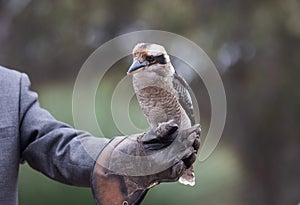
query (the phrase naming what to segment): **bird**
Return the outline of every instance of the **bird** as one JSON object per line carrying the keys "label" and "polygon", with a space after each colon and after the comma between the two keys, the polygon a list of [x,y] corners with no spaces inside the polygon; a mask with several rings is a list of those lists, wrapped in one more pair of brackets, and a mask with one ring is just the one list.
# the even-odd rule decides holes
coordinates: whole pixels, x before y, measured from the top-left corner
{"label": "bird", "polygon": [[[193,105],[190,93],[190,89],[188,84],[183,77],[179,75],[170,61],[170,57],[163,46],[153,43],[138,43],[133,49],[132,54],[133,58],[133,62],[127,72],[127,75],[131,75],[133,79],[133,88],[142,111],[151,127],[156,128],[169,121],[172,120],[178,125],[178,130],[181,130],[189,128],[195,124],[195,117]],[[181,184],[194,186],[195,182],[195,177],[193,167],[189,167],[178,180]]]}

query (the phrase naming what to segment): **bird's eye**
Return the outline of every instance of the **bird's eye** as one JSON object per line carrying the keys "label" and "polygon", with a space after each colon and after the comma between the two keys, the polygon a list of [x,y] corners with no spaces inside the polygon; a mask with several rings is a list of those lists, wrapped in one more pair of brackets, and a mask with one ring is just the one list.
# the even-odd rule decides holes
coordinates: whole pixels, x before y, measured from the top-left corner
{"label": "bird's eye", "polygon": [[152,56],[146,56],[146,60],[150,63],[154,61],[155,60],[154,56],[150,55]]}

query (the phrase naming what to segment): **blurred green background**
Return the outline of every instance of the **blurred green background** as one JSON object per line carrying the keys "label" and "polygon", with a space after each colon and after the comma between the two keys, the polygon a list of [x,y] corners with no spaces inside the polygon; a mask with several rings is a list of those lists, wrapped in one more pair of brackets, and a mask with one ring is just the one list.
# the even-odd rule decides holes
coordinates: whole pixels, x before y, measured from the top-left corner
{"label": "blurred green background", "polygon": [[[33,89],[39,93],[41,105],[48,110],[58,119],[72,124],[72,92],[76,77],[86,58],[98,47],[108,40],[127,32],[146,29],[154,29],[170,31],[184,36],[197,43],[211,58],[217,67],[224,82],[228,103],[228,111],[226,125],[222,138],[217,148],[210,158],[204,162],[196,164],[197,185],[192,188],[183,186],[176,183],[160,185],[149,192],[143,204],[185,204],[196,205],[200,204],[213,205],[220,204],[227,205],[269,205],[296,204],[300,202],[300,60],[300,0],[226,0],[175,0],[153,1],[135,0],[128,1],[106,0],[101,1],[91,0],[84,1],[74,0],[54,1],[40,0],[0,0],[0,64],[26,73],[30,76]],[[33,170],[27,165],[21,165],[19,180],[19,203],[25,205],[39,205],[94,204],[90,190],[86,188],[79,188],[63,185],[53,181]],[[104,81],[97,99],[97,118],[107,117],[105,136],[110,137],[120,134],[111,123],[111,117],[106,108],[115,85],[120,76],[124,75],[130,63],[127,59],[119,62]],[[210,104],[208,95],[202,81],[195,77],[189,82],[197,97],[201,114],[201,121],[204,137],[210,120]]]}

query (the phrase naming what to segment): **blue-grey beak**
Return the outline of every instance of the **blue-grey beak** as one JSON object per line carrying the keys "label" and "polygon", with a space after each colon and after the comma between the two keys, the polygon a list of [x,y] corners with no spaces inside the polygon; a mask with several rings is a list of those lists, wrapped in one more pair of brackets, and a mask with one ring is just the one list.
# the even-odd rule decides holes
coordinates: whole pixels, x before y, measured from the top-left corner
{"label": "blue-grey beak", "polygon": [[139,69],[143,68],[147,66],[147,62],[139,62],[138,60],[134,60],[132,64],[127,72],[128,75],[132,74],[139,70]]}

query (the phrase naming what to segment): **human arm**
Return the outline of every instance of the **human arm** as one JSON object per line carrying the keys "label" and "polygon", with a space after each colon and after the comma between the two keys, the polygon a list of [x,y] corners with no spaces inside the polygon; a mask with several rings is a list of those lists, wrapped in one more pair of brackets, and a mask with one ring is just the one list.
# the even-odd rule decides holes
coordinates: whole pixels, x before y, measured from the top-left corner
{"label": "human arm", "polygon": [[[20,92],[20,151],[21,159],[27,161],[30,166],[53,179],[68,184],[79,186],[90,186],[91,175],[90,175],[98,155],[98,159],[112,160],[108,158],[102,158],[103,154],[99,154],[104,147],[109,147],[110,143],[116,141],[103,138],[96,138],[85,132],[75,130],[67,124],[57,121],[45,110],[39,107],[37,94],[29,90],[30,83],[26,75],[23,74],[21,79]],[[134,197],[130,196],[131,200],[140,200],[140,197],[145,194],[152,184],[169,181],[177,181],[183,170],[190,166],[195,160],[195,156],[199,146],[198,138],[200,133],[194,135],[180,147],[177,154],[176,149],[172,149],[173,154],[166,157],[161,154],[157,161],[153,157],[150,165],[161,172],[151,173],[146,177],[138,178],[138,182],[142,182],[141,186],[145,192]],[[128,147],[129,154],[135,153],[135,157],[141,151],[148,155],[152,155],[159,152],[176,139],[187,139],[191,133],[178,133],[176,128],[173,132],[160,132],[160,134],[154,133],[152,129],[145,134],[157,136],[157,142],[154,137],[149,137],[155,141],[137,141],[139,135],[133,135],[122,137],[126,143],[122,144],[121,148]],[[106,184],[101,182],[110,182],[103,180],[101,173],[93,171],[93,182],[97,181],[100,186],[94,187],[94,193],[100,190],[110,190],[111,183]],[[138,161],[132,161],[129,163],[125,160],[127,156],[125,152],[119,159],[125,159],[114,165],[132,165],[134,170],[139,163]],[[132,178],[129,177],[125,183],[127,188],[138,188],[136,187],[131,187]],[[119,187],[115,187],[115,191],[119,191]],[[193,132],[197,133],[197,128]],[[114,139],[120,139],[119,137]]]}
{"label": "human arm", "polygon": [[54,180],[67,184],[79,186],[90,186],[90,174],[96,157],[109,140],[104,138],[98,138],[91,136],[88,132],[79,131],[64,123],[58,121],[47,111],[41,108],[38,101],[38,95],[34,92],[30,91],[30,83],[28,77],[23,73],[20,80],[19,119],[20,157],[21,161],[25,161],[33,168],[41,172]]}

